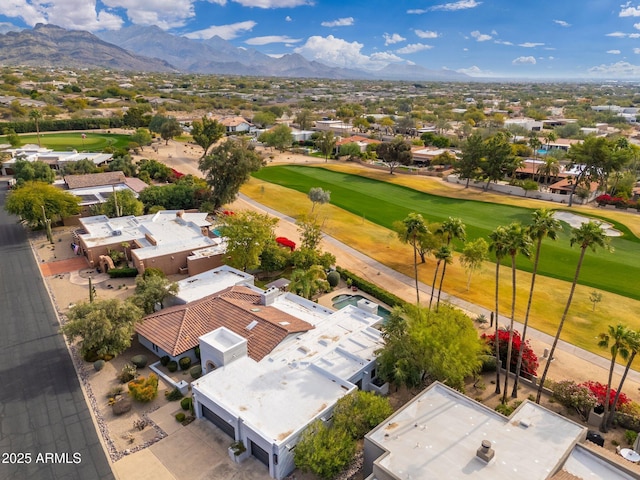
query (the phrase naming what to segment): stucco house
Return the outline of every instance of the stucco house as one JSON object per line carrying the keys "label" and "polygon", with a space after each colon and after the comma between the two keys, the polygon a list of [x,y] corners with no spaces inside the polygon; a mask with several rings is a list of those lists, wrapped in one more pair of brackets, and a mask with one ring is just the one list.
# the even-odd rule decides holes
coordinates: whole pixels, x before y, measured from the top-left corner
{"label": "stucco house", "polygon": [[29,144],[18,148],[11,148],[3,150],[10,154],[11,158],[2,162],[2,166],[0,173],[4,176],[13,174],[13,164],[19,159],[25,160],[30,162],[41,161],[48,164],[53,170],[59,170],[67,163],[74,162],[85,159],[91,161],[98,167],[106,165],[112,160],[112,154],[98,153],[79,152],[75,150],[62,152],[38,146],[38,145]]}

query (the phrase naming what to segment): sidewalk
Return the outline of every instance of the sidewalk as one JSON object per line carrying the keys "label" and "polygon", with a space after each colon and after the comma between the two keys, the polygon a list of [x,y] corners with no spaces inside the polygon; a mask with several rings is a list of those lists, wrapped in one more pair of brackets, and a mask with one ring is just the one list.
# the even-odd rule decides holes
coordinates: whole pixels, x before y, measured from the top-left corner
{"label": "sidewalk", "polygon": [[[366,279],[410,302],[415,302],[415,282],[413,278],[396,271],[386,266],[332,237],[324,234],[323,240],[326,249],[335,255],[340,265],[344,266]],[[606,384],[610,363],[610,359],[590,352],[560,340],[549,373],[549,378],[562,379],[572,379],[579,382],[591,380]],[[286,229],[288,238],[297,238],[294,218],[284,215],[241,194],[240,200],[252,208],[261,210],[282,220],[287,224],[276,227]],[[538,356],[542,369],[546,360],[542,357],[545,349],[550,349],[554,337],[529,326],[527,330],[527,336]],[[465,311],[473,318],[481,314],[489,318],[491,314],[490,310],[442,292],[441,298]],[[640,373],[630,369],[624,388],[625,393],[634,400],[640,402]],[[617,386],[624,369],[624,365],[616,364],[612,386]],[[419,281],[421,298],[428,298],[431,294],[431,287]],[[511,320],[501,314],[498,321],[506,326]],[[523,326],[520,322],[514,322],[514,329],[521,331]],[[601,371],[594,371],[592,367],[596,367]]]}

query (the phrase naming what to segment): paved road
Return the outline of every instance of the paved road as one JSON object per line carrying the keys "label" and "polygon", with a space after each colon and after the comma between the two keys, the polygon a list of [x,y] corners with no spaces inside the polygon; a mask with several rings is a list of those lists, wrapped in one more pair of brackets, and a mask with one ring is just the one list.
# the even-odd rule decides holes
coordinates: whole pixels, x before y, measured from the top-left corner
{"label": "paved road", "polygon": [[15,219],[4,212],[6,185],[3,181],[0,185],[0,479],[73,480],[114,479],[111,469],[99,440],[69,354],[62,337],[58,333],[59,326],[51,303],[23,229]]}

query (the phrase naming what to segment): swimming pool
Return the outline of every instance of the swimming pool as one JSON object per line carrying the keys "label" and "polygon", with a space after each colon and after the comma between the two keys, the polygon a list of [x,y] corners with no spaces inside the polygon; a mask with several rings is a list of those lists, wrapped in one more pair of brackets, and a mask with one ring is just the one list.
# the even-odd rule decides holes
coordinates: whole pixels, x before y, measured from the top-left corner
{"label": "swimming pool", "polygon": [[[352,305],[357,306],[357,302],[362,299],[369,300],[369,299],[361,295],[342,294],[332,298],[332,304],[335,309],[340,309],[348,305]],[[387,309],[382,306],[374,300],[379,305],[377,314],[383,318],[383,324],[386,323],[390,316],[391,312]]]}

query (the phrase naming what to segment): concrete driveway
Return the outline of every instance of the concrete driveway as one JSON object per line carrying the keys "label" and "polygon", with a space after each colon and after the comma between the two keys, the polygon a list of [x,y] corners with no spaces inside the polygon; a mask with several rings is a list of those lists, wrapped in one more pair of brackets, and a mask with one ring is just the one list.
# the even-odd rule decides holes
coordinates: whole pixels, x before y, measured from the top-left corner
{"label": "concrete driveway", "polygon": [[227,450],[232,440],[225,434],[206,419],[196,420],[187,426],[183,426],[174,420],[171,413],[175,408],[175,404],[169,404],[149,416],[155,422],[169,435],[150,447],[125,457],[112,465],[116,478],[124,480],[134,479],[139,480],[266,480],[270,479],[267,467],[252,457],[239,464],[234,463],[229,457]]}

